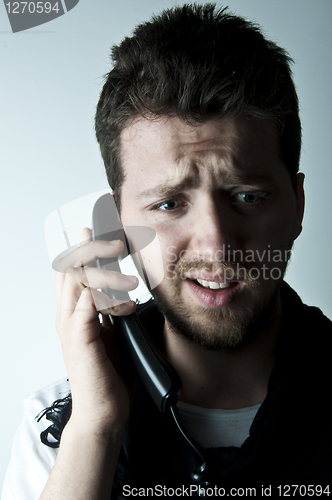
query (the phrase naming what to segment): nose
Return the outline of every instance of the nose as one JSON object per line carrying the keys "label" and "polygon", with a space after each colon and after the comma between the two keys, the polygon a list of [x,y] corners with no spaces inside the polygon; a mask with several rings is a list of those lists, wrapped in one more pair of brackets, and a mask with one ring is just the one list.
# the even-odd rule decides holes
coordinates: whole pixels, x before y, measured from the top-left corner
{"label": "nose", "polygon": [[214,262],[224,260],[232,260],[231,255],[238,248],[241,243],[242,236],[239,230],[239,222],[236,215],[227,204],[222,202],[222,200],[214,200],[211,196],[200,202],[193,214],[193,222],[191,230],[190,249],[193,254],[206,261]]}

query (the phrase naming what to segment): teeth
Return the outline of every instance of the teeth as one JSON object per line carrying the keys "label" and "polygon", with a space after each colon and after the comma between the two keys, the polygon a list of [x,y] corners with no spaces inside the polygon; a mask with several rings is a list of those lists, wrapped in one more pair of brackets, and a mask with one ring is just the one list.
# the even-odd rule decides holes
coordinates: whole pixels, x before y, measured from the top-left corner
{"label": "teeth", "polygon": [[222,283],[206,281],[206,280],[197,279],[198,283],[207,288],[214,289],[221,289],[229,287],[229,283],[221,282]]}

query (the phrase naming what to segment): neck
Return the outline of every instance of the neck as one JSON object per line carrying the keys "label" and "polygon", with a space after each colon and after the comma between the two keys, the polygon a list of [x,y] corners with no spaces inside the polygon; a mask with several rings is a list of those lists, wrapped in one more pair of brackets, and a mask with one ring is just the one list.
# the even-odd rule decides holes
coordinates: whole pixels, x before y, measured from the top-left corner
{"label": "neck", "polygon": [[268,327],[261,331],[249,342],[244,345],[235,348],[216,351],[206,350],[193,342],[176,334],[166,320],[164,330],[164,346],[166,357],[178,372],[182,382],[182,391],[180,400],[193,405],[209,408],[217,408],[232,409],[253,406],[263,402],[267,394],[269,380],[275,361],[275,349],[280,325],[281,313],[281,306],[279,302],[273,320]]}

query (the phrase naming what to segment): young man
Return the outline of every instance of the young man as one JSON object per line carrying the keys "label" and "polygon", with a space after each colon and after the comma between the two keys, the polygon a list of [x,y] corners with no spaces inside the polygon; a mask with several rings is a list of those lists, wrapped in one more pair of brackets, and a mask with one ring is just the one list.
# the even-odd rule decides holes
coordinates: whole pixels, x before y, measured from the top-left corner
{"label": "young man", "polygon": [[[54,435],[60,442],[58,455],[40,499],[104,499],[137,496],[273,496],[328,496],[331,471],[330,448],[329,348],[331,344],[331,323],[318,309],[306,307],[283,280],[292,245],[300,233],[304,207],[303,176],[299,171],[301,133],[297,98],[286,52],[264,38],[257,28],[242,19],[209,5],[178,7],[138,27],[132,36],[113,49],[114,67],[108,75],[96,113],[96,133],[123,226],[146,226],[155,229],[162,253],[162,282],[151,290],[154,300],[139,308],[132,302],[113,305],[99,289],[132,290],[137,286],[137,279],[93,267],[97,258],[117,257],[124,247],[121,242],[92,241],[90,229],[83,230],[82,239],[85,243],[62,261],[62,271],[57,274],[58,328],[69,377],[71,395],[46,413],[54,423],[42,436]],[[136,308],[151,338],[178,372],[183,384],[178,409],[185,428],[203,449],[206,471],[195,482],[193,475],[202,462],[177,428],[170,413],[161,414],[150,397],[126,365],[125,352],[117,348],[116,333],[107,319],[107,312],[117,316],[132,314]],[[145,259],[151,276],[161,272],[153,251]],[[99,325],[98,309],[104,311],[104,326]]]}

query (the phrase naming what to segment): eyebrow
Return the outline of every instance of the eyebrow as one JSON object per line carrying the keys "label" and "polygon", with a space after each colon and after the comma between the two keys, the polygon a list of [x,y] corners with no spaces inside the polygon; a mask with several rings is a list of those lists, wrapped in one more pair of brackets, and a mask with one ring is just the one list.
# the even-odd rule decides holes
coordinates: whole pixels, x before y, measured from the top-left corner
{"label": "eyebrow", "polygon": [[158,196],[166,196],[183,191],[196,188],[199,185],[200,181],[199,177],[196,175],[189,174],[179,181],[174,183],[174,179],[168,179],[159,185],[153,188],[149,188],[143,191],[136,192],[135,199]]}
{"label": "eyebrow", "polygon": [[274,184],[273,176],[266,174],[262,174],[254,172],[240,172],[239,174],[229,173],[224,176],[223,184],[231,186],[235,186],[240,184],[244,185],[257,184],[261,184],[270,185]]}
{"label": "eyebrow", "polygon": [[[167,179],[161,184],[143,191],[136,192],[135,199],[158,197],[170,196],[189,189],[194,189],[198,187],[200,183],[199,175],[195,174],[187,174],[184,178],[177,182],[174,182],[174,179]],[[268,187],[273,186],[274,184],[273,177],[267,174],[262,174],[251,172],[243,172],[239,173],[223,173],[220,177],[222,180],[220,187],[225,186],[252,185],[250,184],[263,184]]]}

